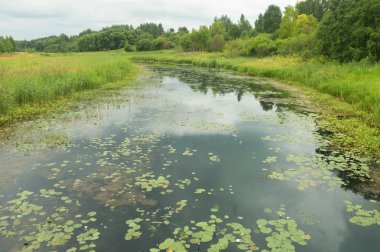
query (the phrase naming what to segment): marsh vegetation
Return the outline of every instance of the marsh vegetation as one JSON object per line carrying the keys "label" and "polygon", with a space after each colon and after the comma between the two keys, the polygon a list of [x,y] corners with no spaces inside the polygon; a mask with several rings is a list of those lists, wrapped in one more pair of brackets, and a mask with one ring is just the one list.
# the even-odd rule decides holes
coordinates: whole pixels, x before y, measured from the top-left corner
{"label": "marsh vegetation", "polygon": [[380,85],[380,46],[379,0],[305,0],[284,9],[272,4],[252,23],[242,14],[236,23],[226,15],[215,17],[211,25],[190,30],[185,27],[165,30],[162,24],[145,23],[135,27],[130,25],[113,25],[97,31],[88,29],[71,36],[64,34],[29,40],[15,40],[10,36],[0,36],[0,251],[147,251],[151,252],[222,251],[273,252],[312,251],[380,251]]}
{"label": "marsh vegetation", "polygon": [[85,91],[102,89],[103,90],[120,87],[129,83],[135,71],[134,67],[124,55],[117,52],[105,52],[93,54],[23,54],[11,55],[7,57],[0,58],[0,124],[8,123],[18,119],[26,118],[32,115],[43,112],[55,103],[67,103],[71,100],[76,100],[90,96]]}
{"label": "marsh vegetation", "polygon": [[[360,247],[372,252],[378,250],[379,204],[375,194],[354,194],[360,184],[370,184],[372,180],[367,160],[329,149],[331,137],[320,133],[317,122],[319,115],[308,111],[302,101],[293,101],[290,92],[271,87],[267,80],[236,76],[223,72],[189,68],[152,66],[138,77],[136,85],[114,92],[113,96],[100,97],[76,111],[70,111],[54,119],[41,119],[14,129],[13,135],[23,135],[23,129],[34,136],[36,148],[28,148],[31,143],[23,138],[11,138],[3,148],[1,159],[6,166],[17,167],[22,171],[17,180],[8,177],[8,181],[2,181],[0,229],[2,236],[0,245],[3,250],[38,251],[62,250],[67,251],[117,251],[125,249],[136,251],[296,251],[356,251]],[[64,128],[68,141],[54,145],[43,144],[46,132],[61,134]]]}

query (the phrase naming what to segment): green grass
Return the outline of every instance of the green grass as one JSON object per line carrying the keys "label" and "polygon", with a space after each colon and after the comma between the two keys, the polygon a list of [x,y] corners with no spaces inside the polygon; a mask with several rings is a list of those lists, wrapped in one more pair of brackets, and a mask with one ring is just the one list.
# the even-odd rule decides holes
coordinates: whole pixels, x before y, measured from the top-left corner
{"label": "green grass", "polygon": [[298,92],[305,94],[312,100],[316,111],[320,113],[319,127],[335,132],[332,138],[332,144],[341,149],[358,156],[371,158],[380,165],[380,64],[351,63],[347,64],[340,64],[336,62],[321,62],[317,60],[304,61],[300,58],[290,57],[273,57],[260,59],[250,58],[230,58],[221,53],[187,53],[171,50],[172,51],[150,52],[144,53],[138,52],[128,54],[131,59],[140,61],[181,64],[190,64],[203,67],[228,69],[243,74],[271,78],[297,87]]}
{"label": "green grass", "polygon": [[121,50],[113,52],[82,53],[74,54],[17,54],[0,57],[0,124],[4,124],[33,115],[48,112],[50,107],[62,106],[70,100],[79,100],[83,98],[89,98],[94,95],[100,90],[120,87],[130,82],[136,71],[135,67]]}
{"label": "green grass", "polygon": [[180,64],[190,64],[198,66],[217,68],[222,68],[236,71],[243,74],[265,77],[283,81],[296,83],[299,85],[310,87],[324,93],[331,95],[354,105],[359,109],[364,111],[375,119],[376,123],[380,123],[380,64],[371,65],[363,63],[358,63],[340,64],[336,62],[320,62],[311,60],[306,62],[298,58],[273,57],[260,59],[248,58],[230,58],[226,57],[221,53],[185,53],[173,51],[165,51],[167,52],[143,53],[138,53],[130,54],[133,59],[162,62],[170,62]]}

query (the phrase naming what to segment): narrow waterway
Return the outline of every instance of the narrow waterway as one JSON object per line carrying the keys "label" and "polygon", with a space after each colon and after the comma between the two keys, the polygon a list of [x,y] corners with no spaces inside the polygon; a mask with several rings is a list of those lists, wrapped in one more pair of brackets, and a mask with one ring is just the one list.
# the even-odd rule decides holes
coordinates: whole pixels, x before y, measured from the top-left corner
{"label": "narrow waterway", "polygon": [[311,112],[286,91],[277,89],[261,79],[237,76],[228,73],[189,67],[147,66],[134,86],[100,98],[95,102],[85,103],[75,111],[69,111],[53,119],[37,119],[9,129],[0,149],[0,251],[211,251],[353,251],[380,251],[380,204],[353,191],[356,182],[369,180],[366,162],[329,149],[329,135],[319,129],[316,122],[318,115]]}

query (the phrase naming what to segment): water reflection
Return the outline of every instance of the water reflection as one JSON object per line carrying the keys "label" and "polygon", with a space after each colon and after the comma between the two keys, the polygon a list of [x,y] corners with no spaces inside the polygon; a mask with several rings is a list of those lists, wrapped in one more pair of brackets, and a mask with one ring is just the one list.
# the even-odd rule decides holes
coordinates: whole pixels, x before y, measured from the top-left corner
{"label": "water reflection", "polygon": [[[256,248],[269,249],[275,245],[280,251],[357,251],[361,247],[368,251],[379,251],[378,237],[379,227],[374,225],[366,229],[350,223],[344,200],[349,200],[371,209],[375,206],[347,189],[364,174],[351,175],[364,164],[328,149],[328,138],[319,131],[313,114],[300,112],[286,102],[291,95],[267,84],[265,80],[230,75],[226,73],[192,68],[173,68],[152,66],[151,77],[142,77],[138,86],[124,90],[118,95],[103,98],[95,104],[87,104],[68,120],[60,119],[42,123],[50,128],[64,128],[73,143],[62,151],[45,152],[46,159],[35,158],[15,182],[2,191],[0,213],[0,248],[5,251],[26,249],[38,251],[65,250],[134,251],[160,251],[186,245],[188,251],[205,251],[218,244],[228,242],[227,251],[249,251]],[[350,168],[351,173],[343,172],[342,168]],[[259,226],[258,221],[272,227]],[[25,158],[17,157],[20,162]]]}

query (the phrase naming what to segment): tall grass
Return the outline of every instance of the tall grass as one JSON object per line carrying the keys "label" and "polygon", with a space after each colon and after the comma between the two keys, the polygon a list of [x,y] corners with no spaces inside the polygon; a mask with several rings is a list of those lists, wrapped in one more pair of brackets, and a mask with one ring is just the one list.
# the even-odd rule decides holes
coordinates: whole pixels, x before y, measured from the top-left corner
{"label": "tall grass", "polygon": [[0,115],[10,114],[18,107],[29,104],[43,104],[50,101],[53,101],[59,97],[63,97],[69,94],[86,90],[97,89],[105,86],[110,83],[122,80],[133,73],[134,68],[123,52],[100,52],[96,53],[66,54],[17,54],[12,57],[8,57],[0,58]]}
{"label": "tall grass", "polygon": [[267,77],[283,81],[294,82],[306,86],[311,87],[321,92],[329,94],[352,104],[374,117],[380,124],[380,64],[356,63],[341,64],[336,62],[304,61],[298,58],[273,57],[260,59],[250,58],[229,58],[220,53],[185,53],[170,51],[165,53],[139,53],[131,54],[133,59],[146,61],[169,62],[180,64],[191,64],[205,67],[229,69],[248,75]]}

